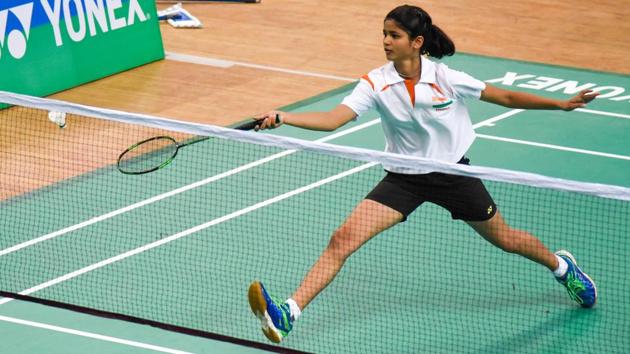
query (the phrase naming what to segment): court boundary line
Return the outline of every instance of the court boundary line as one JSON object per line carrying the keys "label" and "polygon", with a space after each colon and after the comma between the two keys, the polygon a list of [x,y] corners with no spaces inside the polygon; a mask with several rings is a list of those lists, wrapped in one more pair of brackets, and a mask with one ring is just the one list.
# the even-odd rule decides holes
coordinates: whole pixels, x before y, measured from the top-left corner
{"label": "court boundary line", "polygon": [[614,112],[601,111],[597,110],[582,108],[578,108],[574,110],[580,112],[584,113],[588,113],[598,115],[608,116],[625,119],[630,119],[630,115],[623,114]]}
{"label": "court boundary line", "polygon": [[358,80],[355,78],[351,78],[334,75],[317,73],[299,70],[289,69],[258,64],[211,58],[212,57],[205,57],[180,53],[165,51],[165,59],[169,60],[208,66],[220,68],[229,68],[233,66],[240,66],[250,68],[279,72],[287,74],[292,74],[340,81],[353,82]]}
{"label": "court boundary line", "polygon": [[3,296],[7,295],[17,300],[43,305],[84,314],[96,316],[107,319],[115,319],[141,325],[147,325],[169,331],[214,340],[263,350],[271,352],[277,352],[289,354],[306,354],[307,352],[294,349],[289,349],[273,345],[210,332],[206,332],[202,331],[147,319],[100,310],[77,305],[50,300],[43,299],[0,291]]}
{"label": "court boundary line", "polygon": [[1,315],[0,316],[0,321],[32,327],[49,330],[57,332],[99,340],[124,345],[166,353],[175,354],[193,354],[190,352],[184,351],[140,342],[121,338],[73,329],[50,324]]}
{"label": "court boundary line", "polygon": [[545,148],[553,150],[565,151],[589,155],[611,158],[615,159],[628,160],[630,161],[630,156],[621,155],[577,148],[567,147],[558,145],[543,143],[534,142],[530,141],[496,136],[483,134],[475,134],[480,138],[491,140],[511,143]]}

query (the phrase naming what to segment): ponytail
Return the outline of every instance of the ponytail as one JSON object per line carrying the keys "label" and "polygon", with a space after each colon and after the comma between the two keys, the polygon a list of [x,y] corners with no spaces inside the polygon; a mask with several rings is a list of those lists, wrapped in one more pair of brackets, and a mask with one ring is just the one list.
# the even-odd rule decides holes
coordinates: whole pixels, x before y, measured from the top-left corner
{"label": "ponytail", "polygon": [[437,26],[433,24],[430,15],[425,11],[419,7],[410,5],[402,5],[389,12],[384,20],[394,20],[402,29],[406,31],[410,38],[413,39],[419,36],[423,36],[424,40],[423,46],[420,49],[420,54],[438,58],[445,56],[452,56],[455,52],[455,45],[448,35]]}
{"label": "ponytail", "polygon": [[425,41],[421,50],[421,54],[426,54],[432,57],[438,58],[442,58],[444,56],[452,56],[455,52],[455,46],[453,42],[444,31],[442,31],[439,27],[435,25],[431,25],[429,31],[428,36],[424,36]]}

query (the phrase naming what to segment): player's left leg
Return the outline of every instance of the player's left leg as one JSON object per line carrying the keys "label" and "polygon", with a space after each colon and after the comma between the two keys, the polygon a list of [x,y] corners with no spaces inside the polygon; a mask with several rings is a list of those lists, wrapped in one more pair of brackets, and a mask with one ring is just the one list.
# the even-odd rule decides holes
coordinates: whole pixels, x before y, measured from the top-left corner
{"label": "player's left leg", "polygon": [[518,254],[542,265],[553,271],[558,281],[566,287],[570,296],[583,307],[591,307],[595,304],[597,295],[595,284],[589,276],[578,267],[574,257],[568,251],[559,251],[554,254],[536,237],[525,231],[514,229],[507,225],[498,211],[493,217],[485,221],[466,221],[470,226],[485,239],[497,247],[507,252]]}

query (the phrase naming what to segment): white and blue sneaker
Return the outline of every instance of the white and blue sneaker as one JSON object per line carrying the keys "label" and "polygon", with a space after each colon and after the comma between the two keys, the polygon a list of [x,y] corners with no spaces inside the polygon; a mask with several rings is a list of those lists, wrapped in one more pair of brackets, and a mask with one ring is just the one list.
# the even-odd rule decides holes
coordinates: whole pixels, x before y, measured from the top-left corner
{"label": "white and blue sneaker", "polygon": [[560,277],[556,277],[557,281],[565,286],[570,297],[584,308],[589,308],[595,305],[597,298],[597,291],[596,286],[593,280],[577,266],[575,259],[572,254],[565,250],[556,251],[555,254],[565,260],[568,265],[568,269],[564,276]]}
{"label": "white and blue sneaker", "polygon": [[255,281],[249,286],[248,297],[250,306],[252,311],[261,322],[261,327],[263,332],[268,339],[275,343],[280,343],[289,333],[293,326],[293,321],[288,304],[275,300],[269,295],[261,282]]}

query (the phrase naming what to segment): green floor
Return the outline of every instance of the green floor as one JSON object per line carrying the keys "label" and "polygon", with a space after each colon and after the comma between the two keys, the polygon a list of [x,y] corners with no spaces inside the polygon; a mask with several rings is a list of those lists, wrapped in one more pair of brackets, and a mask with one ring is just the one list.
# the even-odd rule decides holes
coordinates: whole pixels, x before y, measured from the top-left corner
{"label": "green floor", "polygon": [[[630,314],[628,267],[625,257],[629,253],[630,211],[628,203],[491,182],[487,184],[508,222],[537,234],[551,249],[570,248],[597,282],[600,296],[598,306],[590,311],[577,308],[549,273],[539,266],[494,249],[438,207],[424,205],[407,222],[379,236],[354,255],[332,285],[313,302],[284,346],[312,352],[376,353],[457,352],[565,352],[621,352],[630,347],[630,334],[625,322]],[[281,298],[289,295],[327,242],[330,234],[383,173],[380,167],[374,167],[206,228],[185,237],[38,291],[34,295],[106,309],[264,343],[246,302],[246,287],[252,279],[262,279]],[[1,257],[0,267],[21,273],[18,282],[10,271],[0,274],[0,284],[18,292],[116,255],[188,229],[360,165],[298,152],[255,168]],[[629,98],[620,102],[603,97],[587,108],[617,116],[583,112],[523,112],[476,131],[482,135],[573,148],[580,152],[479,138],[469,153],[474,164],[539,173],[555,177],[630,187],[630,145],[625,137],[630,133]],[[188,148],[169,169],[135,179],[107,169],[1,204],[1,217],[21,215],[1,225],[0,250],[272,154],[277,150],[233,145],[215,163],[201,166],[199,160],[215,151],[216,140]],[[243,347],[11,301],[0,306],[0,315],[45,322],[100,333],[121,333],[128,338],[138,332],[143,341],[194,352],[246,352]],[[487,81],[511,73],[535,75],[511,86],[539,77],[556,78],[606,86],[630,87],[629,77],[464,55],[449,59],[449,65]],[[68,346],[103,353],[130,352],[128,347],[100,347],[98,343],[2,322],[0,330],[16,340],[1,343],[15,353],[33,352],[20,339],[35,336],[51,343],[46,352],[67,352]],[[384,146],[379,124],[329,142],[380,150]],[[352,87],[346,87],[288,108],[296,111],[326,109],[338,104]],[[474,124],[509,110],[477,102],[469,102]],[[285,127],[273,133],[315,140],[331,133],[317,133]],[[376,118],[374,112],[343,128],[351,128]],[[560,93],[525,90],[555,97],[568,97]]]}

